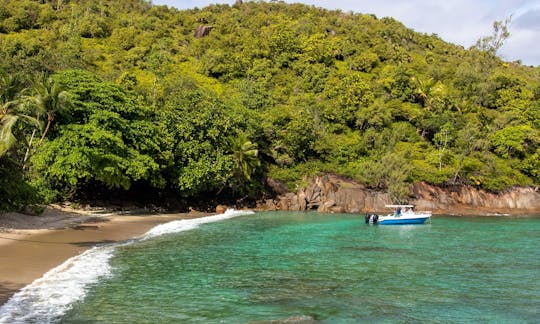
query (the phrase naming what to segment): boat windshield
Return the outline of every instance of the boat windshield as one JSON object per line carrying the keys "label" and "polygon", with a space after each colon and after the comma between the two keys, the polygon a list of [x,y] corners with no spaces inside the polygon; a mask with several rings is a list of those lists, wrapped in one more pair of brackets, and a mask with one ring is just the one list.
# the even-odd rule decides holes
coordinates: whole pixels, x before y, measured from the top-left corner
{"label": "boat windshield", "polygon": [[386,205],[387,208],[389,208],[393,209],[394,213],[393,213],[395,217],[399,217],[400,215],[408,213],[407,214],[413,213],[413,210],[414,206],[412,205]]}

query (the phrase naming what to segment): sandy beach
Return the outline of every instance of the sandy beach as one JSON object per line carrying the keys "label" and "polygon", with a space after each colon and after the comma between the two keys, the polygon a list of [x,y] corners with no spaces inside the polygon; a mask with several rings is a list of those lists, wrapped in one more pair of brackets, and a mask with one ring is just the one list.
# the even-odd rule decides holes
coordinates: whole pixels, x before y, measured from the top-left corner
{"label": "sandy beach", "polygon": [[92,247],[99,244],[117,242],[140,236],[155,226],[164,223],[175,220],[201,217],[208,215],[203,213],[153,214],[134,214],[100,213],[52,208],[48,208],[43,216],[29,216],[21,214],[0,214],[0,306],[4,303],[19,289],[33,282],[49,270],[59,265],[69,258],[79,254]]}

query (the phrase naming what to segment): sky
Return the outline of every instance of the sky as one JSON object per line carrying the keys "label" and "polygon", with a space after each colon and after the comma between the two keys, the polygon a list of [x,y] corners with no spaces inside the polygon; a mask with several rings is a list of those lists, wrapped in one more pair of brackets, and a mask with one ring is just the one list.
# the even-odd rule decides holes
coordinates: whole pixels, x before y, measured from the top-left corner
{"label": "sky", "polygon": [[[506,41],[498,54],[503,59],[507,61],[521,60],[523,64],[536,66],[540,64],[540,0],[355,0],[297,0],[295,1],[283,1],[289,3],[302,3],[330,9],[340,9],[345,12],[351,11],[356,13],[375,14],[378,18],[387,17],[392,17],[416,31],[431,34],[436,34],[443,40],[469,48],[474,45],[479,38],[492,35],[494,21],[503,21],[512,14],[512,18],[509,30],[511,35]],[[235,0],[153,0],[152,4],[173,6],[180,9],[195,8],[202,8],[213,3],[234,4]]]}

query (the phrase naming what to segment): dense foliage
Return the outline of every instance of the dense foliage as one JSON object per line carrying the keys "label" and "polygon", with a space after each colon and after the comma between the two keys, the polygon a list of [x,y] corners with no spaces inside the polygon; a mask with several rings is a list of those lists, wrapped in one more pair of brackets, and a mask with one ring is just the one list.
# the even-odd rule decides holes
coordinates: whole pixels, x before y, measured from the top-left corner
{"label": "dense foliage", "polygon": [[[260,194],[266,175],[293,185],[312,173],[331,172],[353,178],[373,188],[389,190],[398,201],[407,197],[409,183],[424,181],[437,185],[466,184],[494,191],[517,185],[539,185],[540,177],[540,68],[500,60],[491,49],[463,48],[443,41],[435,35],[418,34],[391,18],[326,10],[310,6],[275,2],[245,2],[236,6],[220,5],[181,11],[140,0],[50,0],[0,0],[0,158],[1,208],[14,208],[28,202],[68,199],[89,190],[128,191],[135,185],[161,192],[173,192],[185,198],[226,191],[238,196]],[[198,26],[212,26],[206,37],[194,37]]]}

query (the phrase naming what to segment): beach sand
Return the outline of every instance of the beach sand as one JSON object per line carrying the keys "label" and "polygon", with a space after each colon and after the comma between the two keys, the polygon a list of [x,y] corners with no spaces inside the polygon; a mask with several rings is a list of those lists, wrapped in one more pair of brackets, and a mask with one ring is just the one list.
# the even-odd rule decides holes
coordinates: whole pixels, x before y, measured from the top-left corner
{"label": "beach sand", "polygon": [[49,270],[59,265],[69,258],[77,255],[94,246],[99,244],[116,242],[138,237],[157,225],[175,220],[196,218],[208,215],[203,213],[155,214],[124,215],[112,214],[103,214],[96,216],[90,213],[58,210],[47,210],[43,218],[39,216],[10,215],[0,215],[0,222],[4,219],[0,233],[0,305],[4,304],[16,291],[41,277]]}

